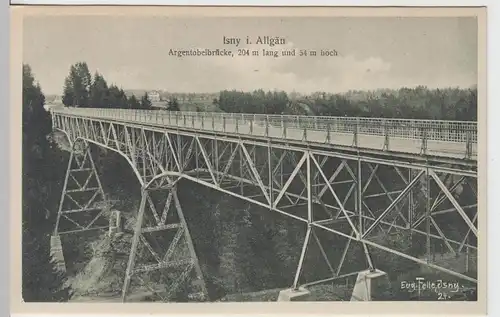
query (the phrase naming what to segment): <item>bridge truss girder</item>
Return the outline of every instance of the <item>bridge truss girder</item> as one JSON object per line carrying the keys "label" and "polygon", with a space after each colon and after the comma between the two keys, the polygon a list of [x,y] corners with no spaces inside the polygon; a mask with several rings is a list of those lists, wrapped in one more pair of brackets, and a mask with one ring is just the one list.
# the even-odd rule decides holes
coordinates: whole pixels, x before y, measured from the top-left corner
{"label": "bridge truss girder", "polygon": [[[284,215],[304,223],[306,234],[293,286],[298,287],[304,259],[312,238],[321,250],[322,256],[333,274],[323,281],[339,278],[347,249],[354,242],[362,245],[368,267],[373,268],[370,250],[377,248],[476,283],[476,278],[456,269],[434,261],[432,241],[440,241],[447,251],[455,256],[466,252],[466,270],[470,270],[469,253],[477,251],[477,173],[464,167],[393,160],[360,153],[345,153],[304,146],[261,141],[214,134],[205,134],[162,127],[145,127],[127,123],[113,122],[81,117],[56,115],[54,126],[67,133],[69,139],[81,138],[122,154],[131,165],[143,188],[160,188],[167,184],[172,187],[184,178]],[[395,232],[403,232],[411,236],[422,236],[425,240],[426,249],[423,255],[417,256],[380,242],[380,238]],[[347,241],[339,265],[334,269],[316,233],[318,230],[344,237]],[[455,227],[445,226],[452,220]],[[312,281],[301,285],[310,285],[319,281]]]}

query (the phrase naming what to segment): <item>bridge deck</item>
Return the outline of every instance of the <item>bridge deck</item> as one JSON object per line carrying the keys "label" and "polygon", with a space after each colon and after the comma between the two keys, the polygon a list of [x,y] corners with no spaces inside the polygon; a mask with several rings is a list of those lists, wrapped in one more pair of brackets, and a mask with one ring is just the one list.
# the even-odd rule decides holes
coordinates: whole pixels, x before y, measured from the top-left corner
{"label": "bridge deck", "polygon": [[477,124],[473,122],[422,120],[382,119],[330,117],[292,116],[278,115],[255,115],[222,113],[170,112],[162,110],[151,110],[147,111],[124,109],[99,109],[65,108],[52,111],[58,113],[100,119],[118,121],[148,126],[159,126],[179,128],[211,133],[216,132],[222,134],[261,138],[270,138],[276,140],[287,140],[307,144],[307,143],[324,144],[371,150],[458,159],[468,158],[473,160],[477,160]]}
{"label": "bridge deck", "polygon": [[[149,221],[135,227],[136,242],[144,232],[158,232],[173,228],[165,222],[169,208],[164,208],[160,218],[155,206],[171,204],[182,214],[177,192],[178,181],[185,179],[308,224],[294,283],[297,287],[313,228],[363,243],[472,282],[478,282],[474,276],[459,272],[457,267],[447,267],[447,263],[440,263],[432,256],[431,239],[439,239],[454,256],[462,252],[467,254],[477,251],[477,184],[477,173],[474,161],[477,141],[476,122],[466,122],[321,117],[275,116],[216,113],[196,113],[115,109],[66,108],[52,111],[54,128],[65,132],[70,141],[84,141],[71,150],[82,158],[76,166],[83,172],[89,169],[97,176],[88,144],[93,143],[120,153],[132,167],[142,189],[139,212],[143,217],[148,211]],[[425,250],[405,253],[378,239],[379,232],[385,237],[392,230],[403,230],[425,236],[427,241],[425,259],[420,258]],[[174,261],[159,261],[157,266],[141,265],[129,261],[128,272],[169,268]],[[165,190],[158,203],[146,203],[151,197],[149,191]],[[70,199],[63,210],[63,199],[57,216],[76,211]],[[359,150],[359,155],[337,151],[335,145],[354,151]],[[68,164],[66,180],[72,171],[72,155]],[[89,189],[87,185],[73,184],[82,192]],[[131,275],[127,275],[123,293],[128,289]],[[62,197],[75,189],[65,186]],[[91,168],[83,166],[89,157]],[[436,164],[448,161],[455,166]],[[440,228],[441,222],[454,225]],[[337,268],[337,273],[342,269],[343,259]],[[90,206],[84,199],[79,205]],[[374,155],[383,152],[389,157]],[[330,277],[319,282],[332,281]],[[191,239],[187,232],[186,241]]]}

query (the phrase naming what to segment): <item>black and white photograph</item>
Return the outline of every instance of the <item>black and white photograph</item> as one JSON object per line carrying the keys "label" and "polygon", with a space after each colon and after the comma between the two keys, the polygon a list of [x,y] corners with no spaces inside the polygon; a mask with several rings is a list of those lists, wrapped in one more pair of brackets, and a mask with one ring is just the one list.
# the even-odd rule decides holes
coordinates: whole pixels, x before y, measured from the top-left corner
{"label": "black and white photograph", "polygon": [[482,159],[480,77],[480,28],[485,11],[475,10],[428,15],[394,14],[332,15],[324,14],[282,14],[269,8],[269,14],[220,14],[209,15],[154,13],[149,14],[55,13],[22,15],[22,30],[22,174],[22,300],[26,303],[156,303],[329,302],[477,302],[486,264],[481,263],[484,205],[479,201],[483,191],[477,163]]}

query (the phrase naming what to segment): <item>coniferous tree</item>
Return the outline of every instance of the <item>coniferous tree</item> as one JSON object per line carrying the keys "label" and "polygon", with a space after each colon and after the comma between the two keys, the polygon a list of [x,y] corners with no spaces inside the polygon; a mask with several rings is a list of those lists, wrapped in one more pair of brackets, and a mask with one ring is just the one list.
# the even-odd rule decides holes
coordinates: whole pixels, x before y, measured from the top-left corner
{"label": "coniferous tree", "polygon": [[111,85],[109,89],[109,103],[111,108],[128,108],[128,100],[123,89],[118,88],[116,85]]}
{"label": "coniferous tree", "polygon": [[145,93],[141,99],[141,109],[145,110],[149,110],[152,109],[152,104],[148,97],[147,93]]}
{"label": "coniferous tree", "polygon": [[132,95],[132,96],[128,98],[128,108],[133,109],[140,109],[141,107],[141,105],[139,101],[135,96],[136,95]]}
{"label": "coniferous tree", "polygon": [[68,76],[65,81],[63,100],[63,103],[67,106],[84,107],[90,107],[90,93],[92,81],[92,77],[88,68],[87,64],[84,62],[79,62],[70,67],[70,72]]}
{"label": "coniferous tree", "polygon": [[22,202],[23,206],[22,213],[22,272],[23,300],[28,301],[63,301],[68,299],[68,290],[63,288],[63,277],[55,271],[49,256],[49,237],[46,233],[48,228],[53,228],[50,206],[54,206],[60,189],[57,180],[62,176],[57,171],[57,167],[61,164],[60,159],[47,137],[51,130],[50,116],[44,108],[44,102],[45,98],[28,65],[23,65],[23,165]]}
{"label": "coniferous tree", "polygon": [[63,94],[62,101],[65,106],[74,106],[76,103],[76,98],[73,83],[70,76],[69,76],[65,78],[65,80],[63,90]]}
{"label": "coniferous tree", "polygon": [[102,75],[96,72],[92,83],[90,89],[90,106],[96,108],[109,108],[109,89],[106,81]]}

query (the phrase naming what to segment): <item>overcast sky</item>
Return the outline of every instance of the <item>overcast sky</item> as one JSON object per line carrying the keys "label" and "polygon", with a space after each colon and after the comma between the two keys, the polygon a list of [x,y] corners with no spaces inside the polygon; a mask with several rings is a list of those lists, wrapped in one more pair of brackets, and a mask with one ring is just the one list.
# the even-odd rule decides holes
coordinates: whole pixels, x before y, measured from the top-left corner
{"label": "overcast sky", "polygon": [[[404,86],[425,85],[429,87],[470,86],[477,83],[477,22],[475,18],[239,18],[195,18],[135,17],[96,17],[82,16],[50,17],[27,17],[24,23],[23,61],[31,67],[45,94],[60,94],[71,64],[86,60],[92,73],[99,71],[109,83],[114,83],[125,89],[160,89],[179,92],[216,92],[223,89],[251,90],[260,88],[304,92],[320,91],[337,92],[355,89],[396,88]],[[253,38],[260,35],[279,36],[286,39],[288,48],[305,49],[336,49],[340,55],[336,57],[203,57],[176,57],[167,55],[170,49],[213,48],[236,48],[221,44],[223,36]],[[270,48],[263,45],[251,45],[250,48]]]}

